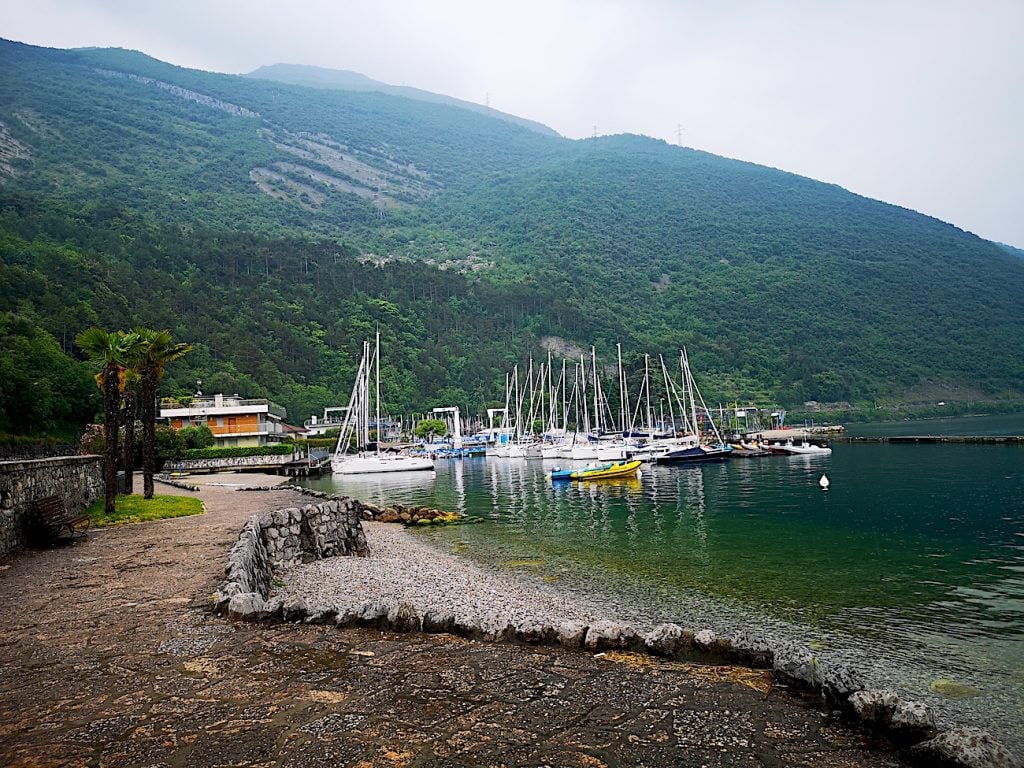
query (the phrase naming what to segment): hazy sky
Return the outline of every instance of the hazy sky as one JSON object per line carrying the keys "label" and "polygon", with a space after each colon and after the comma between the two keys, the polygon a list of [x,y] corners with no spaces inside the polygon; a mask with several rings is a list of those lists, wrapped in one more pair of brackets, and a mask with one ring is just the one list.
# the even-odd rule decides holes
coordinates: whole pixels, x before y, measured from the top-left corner
{"label": "hazy sky", "polygon": [[543,122],[568,137],[631,132],[678,142],[700,149],[779,168],[837,184],[855,192],[918,210],[988,238],[1024,246],[1024,0],[846,0],[736,2],[648,0],[389,1],[311,0],[176,0],[170,3],[141,0],[4,0],[0,36],[53,47],[116,46],[136,49],[177,65],[242,74],[265,64],[284,62],[353,70],[382,81],[439,92]]}

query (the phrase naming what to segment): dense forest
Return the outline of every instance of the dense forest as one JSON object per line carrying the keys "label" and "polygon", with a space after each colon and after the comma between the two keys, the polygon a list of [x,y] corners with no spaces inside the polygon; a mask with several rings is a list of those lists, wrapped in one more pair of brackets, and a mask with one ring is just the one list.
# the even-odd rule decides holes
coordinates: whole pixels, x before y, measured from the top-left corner
{"label": "dense forest", "polygon": [[807,402],[1020,401],[1024,376],[1024,260],[1015,252],[918,213],[857,196],[829,184],[632,135],[573,141],[478,109],[342,86],[318,87],[186,70],[122,49],[53,50],[0,42],[0,432],[57,433],[79,427],[98,410],[98,393],[72,339],[85,327],[166,327],[195,351],[172,368],[164,390],[184,394],[202,380],[204,390],[270,397],[286,406],[293,423],[347,399],[362,340],[380,325],[385,351],[385,398],[398,411],[457,404],[475,412],[502,396],[504,371],[517,361],[545,354],[542,339],[553,337],[609,355],[619,341],[633,360],[646,351],[673,355],[684,344],[710,398],[796,405]]}

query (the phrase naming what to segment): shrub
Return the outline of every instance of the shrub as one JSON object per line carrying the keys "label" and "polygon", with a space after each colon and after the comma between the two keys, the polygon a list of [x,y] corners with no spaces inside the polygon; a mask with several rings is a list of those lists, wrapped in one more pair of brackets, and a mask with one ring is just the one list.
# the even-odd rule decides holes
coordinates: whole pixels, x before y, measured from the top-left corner
{"label": "shrub", "polygon": [[184,459],[208,459],[274,455],[290,455],[294,448],[290,445],[266,445],[264,446],[190,449],[184,451]]}

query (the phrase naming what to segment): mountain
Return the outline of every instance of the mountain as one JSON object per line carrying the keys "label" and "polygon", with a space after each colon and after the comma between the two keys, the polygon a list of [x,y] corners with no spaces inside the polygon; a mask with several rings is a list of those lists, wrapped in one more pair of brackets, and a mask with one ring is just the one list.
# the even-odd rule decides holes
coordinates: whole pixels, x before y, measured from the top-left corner
{"label": "mountain", "polygon": [[[645,350],[671,357],[685,343],[705,394],[714,400],[757,399],[763,403],[1021,401],[1024,376],[1024,261],[1002,248],[940,221],[799,176],[631,135],[571,142],[476,110],[378,92],[320,88],[184,69],[121,49],[53,50],[3,41],[0,45],[0,295],[6,314],[0,328],[0,361],[14,382],[89,380],[69,339],[85,327],[167,326],[196,350],[170,370],[167,391],[185,393],[201,378],[204,390],[272,397],[287,406],[294,422],[346,399],[362,340],[380,323],[385,346],[385,398],[400,411],[456,404],[472,410],[501,399],[505,369],[546,347],[595,346],[609,360],[620,341],[634,367]],[[0,431],[76,419],[68,412],[27,416],[1,388]],[[46,363],[29,370],[25,349],[35,349]]]}
{"label": "mountain", "polygon": [[549,136],[558,136],[557,132],[541,123],[492,109],[486,106],[408,86],[396,86],[383,83],[356,72],[303,65],[278,63],[261,67],[245,76],[303,86],[354,91],[370,91],[434,103],[459,107],[511,122]]}

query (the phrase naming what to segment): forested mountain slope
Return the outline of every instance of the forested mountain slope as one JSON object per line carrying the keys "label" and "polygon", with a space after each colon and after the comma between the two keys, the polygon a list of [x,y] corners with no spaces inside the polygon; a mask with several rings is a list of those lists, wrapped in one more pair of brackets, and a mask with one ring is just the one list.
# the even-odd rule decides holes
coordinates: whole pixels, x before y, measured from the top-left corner
{"label": "forested mountain slope", "polygon": [[[378,93],[316,88],[182,69],[122,50],[58,51],[0,41],[0,298],[5,315],[0,361],[27,382],[57,375],[22,371],[15,349],[34,344],[76,355],[67,340],[84,327],[167,326],[198,350],[173,368],[169,388],[187,391],[200,377],[206,389],[270,396],[289,407],[293,422],[346,398],[361,339],[379,322],[385,338],[387,398],[399,410],[455,403],[475,410],[501,395],[504,367],[540,349],[540,337],[555,336],[609,353],[620,340],[629,352],[674,352],[684,342],[713,399],[760,397],[787,404],[816,400],[1020,398],[1024,371],[1024,262],[1006,250],[934,219],[783,172],[628,135],[572,142],[467,109]],[[31,429],[7,395],[0,390],[0,428]],[[83,370],[68,356],[63,374]]]}

